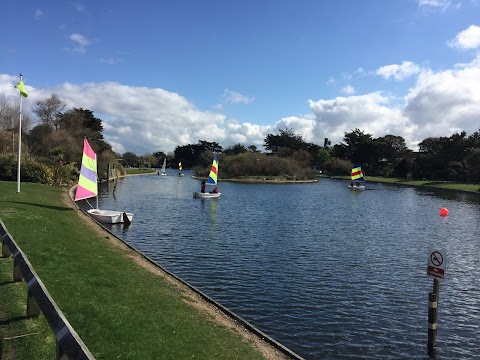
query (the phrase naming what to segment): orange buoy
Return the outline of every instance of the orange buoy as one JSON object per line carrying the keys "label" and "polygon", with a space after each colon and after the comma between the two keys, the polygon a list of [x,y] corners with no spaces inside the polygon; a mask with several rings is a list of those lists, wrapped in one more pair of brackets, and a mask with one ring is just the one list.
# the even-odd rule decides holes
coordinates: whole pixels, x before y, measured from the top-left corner
{"label": "orange buoy", "polygon": [[440,211],[440,216],[442,216],[443,217],[448,215],[448,209],[446,208],[441,208]]}

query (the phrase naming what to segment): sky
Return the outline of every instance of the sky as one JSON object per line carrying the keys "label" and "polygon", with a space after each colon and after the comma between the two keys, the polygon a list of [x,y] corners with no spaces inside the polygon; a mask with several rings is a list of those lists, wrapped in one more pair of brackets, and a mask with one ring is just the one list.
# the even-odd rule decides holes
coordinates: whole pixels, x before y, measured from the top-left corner
{"label": "sky", "polygon": [[171,152],[178,146],[196,143],[200,140],[216,142],[225,148],[239,143],[246,146],[255,145],[261,150],[265,137],[287,127],[307,141],[323,146],[324,138],[330,139],[332,145],[342,142],[345,133],[358,129],[376,138],[390,134],[403,137],[410,149],[417,150],[419,142],[429,137],[450,136],[463,130],[469,135],[480,129],[480,0],[334,0],[183,0],[167,1],[87,0],[81,1],[23,0],[2,2],[0,29],[0,93],[19,102],[18,90],[14,89],[21,72],[29,95],[23,102],[24,113],[30,113],[36,103],[56,94],[67,104],[66,110],[76,108],[91,109],[104,126],[104,137],[120,155],[129,150],[140,156],[158,151]]}

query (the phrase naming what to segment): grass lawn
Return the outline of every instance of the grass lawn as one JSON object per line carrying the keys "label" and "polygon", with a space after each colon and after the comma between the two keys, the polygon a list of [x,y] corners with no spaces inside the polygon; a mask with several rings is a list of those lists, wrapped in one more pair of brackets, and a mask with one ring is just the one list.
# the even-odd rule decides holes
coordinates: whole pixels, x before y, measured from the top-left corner
{"label": "grass lawn", "polygon": [[[30,183],[21,183],[21,193],[16,193],[16,182],[0,182],[0,217],[12,236],[28,258],[40,278],[59,307],[96,359],[263,359],[268,357],[258,350],[238,329],[219,324],[210,314],[195,307],[195,299],[187,291],[165,277],[149,271],[132,259],[133,252],[123,247],[113,245],[112,236],[95,228],[81,212],[64,203],[65,189]],[[0,258],[0,359],[51,359],[55,357],[55,342],[53,334],[43,317],[26,318],[26,284],[12,282],[12,258]]]}

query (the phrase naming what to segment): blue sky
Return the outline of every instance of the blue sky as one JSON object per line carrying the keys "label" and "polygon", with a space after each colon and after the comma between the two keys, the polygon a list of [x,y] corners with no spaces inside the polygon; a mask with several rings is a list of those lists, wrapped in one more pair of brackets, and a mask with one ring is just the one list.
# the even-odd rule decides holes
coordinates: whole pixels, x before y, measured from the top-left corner
{"label": "blue sky", "polygon": [[55,1],[27,0],[2,3],[0,58],[0,92],[12,98],[17,94],[13,89],[21,71],[30,96],[23,102],[27,113],[37,102],[55,93],[71,107],[90,109],[103,121],[105,138],[117,152],[132,151],[139,155],[160,151],[172,151],[175,146],[205,140],[217,142],[225,148],[237,143],[261,146],[266,135],[284,127],[292,128],[307,141],[322,145],[325,137],[330,138],[333,144],[341,142],[344,134],[356,128],[378,137],[390,134],[403,136],[414,151],[418,142],[430,136],[449,136],[464,129],[468,135],[480,129],[480,0],[367,0],[363,1],[271,0],[223,1],[219,0],[135,1]]}

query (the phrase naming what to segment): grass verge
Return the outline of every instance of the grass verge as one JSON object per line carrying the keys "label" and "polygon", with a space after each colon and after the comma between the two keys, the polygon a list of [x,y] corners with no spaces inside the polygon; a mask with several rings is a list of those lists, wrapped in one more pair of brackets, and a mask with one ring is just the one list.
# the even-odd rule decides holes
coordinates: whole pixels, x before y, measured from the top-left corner
{"label": "grass verge", "polygon": [[[132,251],[124,247],[113,246],[111,236],[87,225],[89,220],[61,200],[67,190],[38,184],[23,183],[20,194],[16,192],[16,182],[0,182],[0,217],[10,233],[27,257],[59,307],[96,359],[261,359],[269,357],[263,353],[237,329],[220,324],[208,313],[198,309],[189,293],[164,277],[147,270],[132,259]],[[0,344],[0,359],[54,359],[55,347],[53,334],[43,318],[25,318],[26,300],[26,284],[12,282],[12,259],[0,258],[0,333],[3,339]],[[34,334],[10,340],[4,339],[27,334]]]}
{"label": "grass verge", "polygon": [[126,168],[125,171],[126,171],[126,175],[138,175],[145,174],[156,173],[156,170],[149,168]]}

